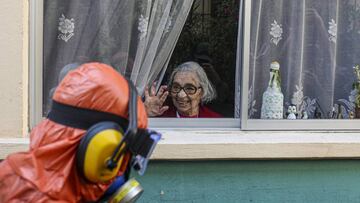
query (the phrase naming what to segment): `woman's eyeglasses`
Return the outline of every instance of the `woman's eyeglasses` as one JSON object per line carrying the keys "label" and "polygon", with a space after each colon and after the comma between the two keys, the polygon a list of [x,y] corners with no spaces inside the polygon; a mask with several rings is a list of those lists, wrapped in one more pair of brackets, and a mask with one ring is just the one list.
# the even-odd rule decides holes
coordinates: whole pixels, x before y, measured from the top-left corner
{"label": "woman's eyeglasses", "polygon": [[185,90],[183,91],[188,95],[192,95],[196,93],[198,89],[202,88],[201,87],[197,87],[193,85],[189,84],[187,84],[183,87],[175,83],[174,85],[173,83],[170,89],[170,92],[174,94],[176,94],[180,92],[181,90]]}

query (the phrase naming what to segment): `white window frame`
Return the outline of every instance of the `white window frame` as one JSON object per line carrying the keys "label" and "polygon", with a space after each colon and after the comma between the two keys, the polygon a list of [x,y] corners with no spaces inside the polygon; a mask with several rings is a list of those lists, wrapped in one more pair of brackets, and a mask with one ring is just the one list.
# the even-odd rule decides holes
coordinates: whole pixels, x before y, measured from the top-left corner
{"label": "white window frame", "polygon": [[43,0],[30,0],[29,23],[30,23],[29,44],[30,48],[29,59],[30,72],[29,73],[29,119],[29,127],[32,128],[33,127],[42,120],[42,112],[43,90],[43,77],[42,79],[43,71],[43,60],[42,62],[43,44]]}
{"label": "white window frame", "polygon": [[[168,123],[163,123],[161,119],[150,119],[150,126],[155,126],[155,129],[162,133],[163,137],[155,151],[152,157],[153,159],[166,160],[229,159],[295,159],[314,158],[318,159],[341,158],[360,158],[360,140],[359,131],[350,132],[330,131],[252,131],[240,130],[239,126],[239,119],[220,119],[227,124],[222,128],[211,128],[215,125],[205,124],[201,127],[194,123],[203,121],[201,119],[194,121],[194,119],[181,119],[182,127],[172,128],[173,122],[179,122],[180,119],[166,119]],[[30,0],[30,52],[29,56],[30,70],[30,97],[29,101],[30,111],[30,125],[33,126],[42,119],[42,42],[43,36],[42,32],[43,0]],[[9,154],[14,152],[28,150],[29,138],[0,139],[0,159],[4,158]],[[242,120],[242,127],[249,129],[257,127],[255,123],[247,123],[247,120]],[[245,12],[248,12],[251,7],[251,0],[245,0]],[[248,46],[249,33],[244,32],[244,47]],[[247,110],[247,101],[242,101],[242,108]],[[250,22],[250,15],[245,14],[245,22]],[[247,99],[247,91],[242,91],[243,98]],[[249,24],[245,24],[244,30],[249,30]],[[246,115],[247,111],[243,111],[242,116]],[[245,59],[244,64],[249,64]],[[244,80],[242,85],[247,84]],[[243,55],[246,56],[246,50]]]}

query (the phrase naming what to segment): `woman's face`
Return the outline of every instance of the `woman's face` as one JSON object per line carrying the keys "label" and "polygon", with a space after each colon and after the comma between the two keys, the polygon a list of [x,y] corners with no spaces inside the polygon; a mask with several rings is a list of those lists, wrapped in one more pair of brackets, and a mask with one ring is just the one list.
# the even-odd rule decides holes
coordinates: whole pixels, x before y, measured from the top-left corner
{"label": "woman's face", "polygon": [[170,94],[172,98],[173,103],[177,110],[181,115],[188,116],[197,116],[199,112],[199,107],[203,93],[203,91],[199,83],[199,79],[196,74],[197,73],[191,72],[178,72],[174,77],[170,91]]}

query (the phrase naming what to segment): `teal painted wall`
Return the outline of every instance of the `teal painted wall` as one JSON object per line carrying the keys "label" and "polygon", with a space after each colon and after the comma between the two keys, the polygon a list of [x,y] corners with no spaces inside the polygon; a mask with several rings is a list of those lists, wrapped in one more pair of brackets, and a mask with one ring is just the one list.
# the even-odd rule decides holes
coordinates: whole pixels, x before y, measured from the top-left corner
{"label": "teal painted wall", "polygon": [[213,161],[191,162],[151,162],[145,176],[136,176],[136,178],[146,190],[138,202],[147,203],[163,202],[188,203],[206,202],[213,203],[250,202],[248,203],[264,202],[268,203],[291,202],[299,202],[303,203],[312,202],[318,203],[323,202],[329,203],[334,202],[360,202],[360,160],[312,160],[304,161]]}

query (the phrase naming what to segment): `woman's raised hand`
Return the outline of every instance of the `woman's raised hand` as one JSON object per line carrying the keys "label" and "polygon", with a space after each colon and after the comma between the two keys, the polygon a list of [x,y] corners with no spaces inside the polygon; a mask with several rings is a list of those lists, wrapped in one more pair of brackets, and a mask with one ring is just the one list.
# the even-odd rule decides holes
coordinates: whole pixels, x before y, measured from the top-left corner
{"label": "woman's raised hand", "polygon": [[154,82],[149,91],[149,89],[148,85],[145,90],[145,99],[144,103],[146,110],[148,116],[151,117],[161,116],[163,113],[169,109],[169,106],[163,106],[164,103],[169,93],[167,90],[167,86],[166,85],[160,86],[158,93],[156,93],[155,86],[156,85]]}

